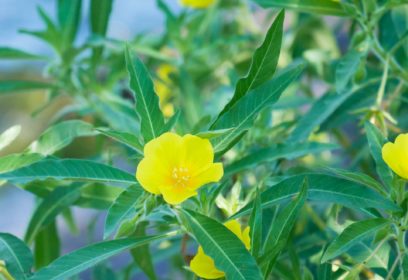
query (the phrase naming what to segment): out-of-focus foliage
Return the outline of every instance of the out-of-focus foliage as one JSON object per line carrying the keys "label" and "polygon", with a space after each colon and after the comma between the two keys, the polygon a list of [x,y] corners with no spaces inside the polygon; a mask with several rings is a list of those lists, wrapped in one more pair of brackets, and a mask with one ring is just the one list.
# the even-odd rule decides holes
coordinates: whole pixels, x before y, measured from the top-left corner
{"label": "out-of-focus foliage", "polygon": [[[38,203],[28,225],[24,241],[8,233],[0,233],[0,279],[70,279],[89,269],[94,279],[134,279],[143,273],[149,279],[194,279],[207,270],[207,277],[224,277],[228,279],[408,279],[407,233],[408,227],[408,198],[404,176],[408,171],[408,145],[399,137],[389,153],[382,146],[408,130],[408,3],[403,0],[243,0],[185,1],[179,12],[172,11],[165,0],[157,0],[156,5],[166,20],[161,33],[140,33],[127,43],[106,36],[114,0],[91,0],[88,17],[82,18],[84,3],[80,0],[57,0],[55,15],[37,9],[45,27],[40,30],[23,29],[22,32],[45,42],[54,50],[54,56],[46,57],[5,46],[0,46],[0,60],[40,60],[47,65],[37,79],[0,79],[0,98],[7,96],[27,97],[40,91],[47,96],[32,117],[36,118],[44,112],[54,112],[46,120],[47,129],[21,151],[0,157],[0,183],[12,185],[37,196]],[[67,253],[61,251],[62,238],[56,221],[60,219],[76,235],[78,222],[72,212],[75,207],[95,209],[106,217],[104,227],[96,233],[102,240],[90,240],[86,246]],[[13,143],[23,130],[18,124],[0,134],[0,152]],[[116,268],[107,259],[128,250],[132,256],[127,267]],[[78,44],[78,27],[86,20],[92,35]],[[243,229],[249,227],[249,232],[228,228],[223,225],[232,220],[239,222]],[[199,244],[202,265],[189,266]],[[139,165],[141,174],[137,181],[134,171]],[[208,170],[216,164],[218,168],[215,175]]]}

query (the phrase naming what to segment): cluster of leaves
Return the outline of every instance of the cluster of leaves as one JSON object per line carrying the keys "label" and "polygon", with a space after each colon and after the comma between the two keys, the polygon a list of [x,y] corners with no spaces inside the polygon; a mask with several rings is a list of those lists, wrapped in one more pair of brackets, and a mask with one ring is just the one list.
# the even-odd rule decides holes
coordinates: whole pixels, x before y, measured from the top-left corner
{"label": "cluster of leaves", "polygon": [[[408,199],[405,192],[405,184],[392,173],[381,158],[381,148],[388,138],[407,129],[408,44],[408,8],[403,0],[330,1],[326,0],[254,0],[263,7],[286,8],[291,10],[290,26],[283,32],[285,11],[269,10],[276,17],[264,36],[251,15],[252,4],[245,1],[218,1],[208,9],[175,13],[161,0],[156,2],[166,19],[166,29],[161,35],[141,34],[128,44],[106,37],[113,0],[91,0],[89,17],[92,36],[79,46],[76,39],[81,18],[82,0],[58,0],[55,20],[39,8],[39,13],[46,26],[45,30],[24,32],[47,42],[55,51],[55,58],[47,58],[5,47],[0,47],[0,59],[47,60],[47,81],[0,80],[0,94],[28,94],[32,90],[45,89],[49,92],[46,107],[65,97],[70,100],[50,122],[48,129],[23,152],[0,157],[0,180],[37,195],[39,201],[30,221],[23,241],[7,233],[0,233],[0,277],[7,279],[68,279],[92,267],[95,279],[129,279],[140,270],[151,279],[157,279],[155,268],[162,260],[175,260],[168,276],[192,278],[193,274],[188,270],[189,246],[198,242],[228,279],[366,279],[375,275],[388,279],[405,279],[408,275],[405,233],[408,228]],[[225,173],[221,182],[203,187],[198,196],[175,208],[165,204],[160,197],[146,193],[127,169],[133,170],[143,155],[143,145],[166,131],[195,134],[211,140],[218,159],[224,163]],[[61,256],[60,239],[56,219],[60,216],[74,234],[78,229],[71,207],[91,208],[107,212],[102,240]],[[163,63],[172,65],[176,70],[171,75],[172,102],[178,110],[168,119],[162,113],[151,72]],[[75,140],[82,137],[98,139],[97,152],[89,159],[68,158],[62,151]],[[222,223],[235,218],[250,226],[251,248],[250,252]],[[129,250],[134,261],[122,271],[114,271],[106,259]],[[334,33],[344,34],[348,50],[339,49]],[[0,136],[0,147],[6,146],[14,134],[8,130]],[[329,28],[321,15],[331,15]]]}

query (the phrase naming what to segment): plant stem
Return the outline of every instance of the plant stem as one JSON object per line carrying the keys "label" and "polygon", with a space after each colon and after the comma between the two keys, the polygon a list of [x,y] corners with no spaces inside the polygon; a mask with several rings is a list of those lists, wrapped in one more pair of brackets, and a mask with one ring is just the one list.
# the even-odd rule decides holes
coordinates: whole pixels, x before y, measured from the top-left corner
{"label": "plant stem", "polygon": [[389,58],[387,57],[384,68],[383,75],[381,81],[380,87],[377,94],[376,104],[378,108],[382,108],[382,103],[385,91],[385,89],[388,77],[389,65]]}

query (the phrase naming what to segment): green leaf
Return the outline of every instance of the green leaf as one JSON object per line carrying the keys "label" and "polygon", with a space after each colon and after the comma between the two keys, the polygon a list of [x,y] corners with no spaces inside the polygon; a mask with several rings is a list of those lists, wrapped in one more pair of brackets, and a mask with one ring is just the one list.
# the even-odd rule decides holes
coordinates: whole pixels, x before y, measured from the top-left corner
{"label": "green leaf", "polygon": [[[269,188],[261,194],[262,204],[263,209],[280,203],[291,198],[299,193],[301,184],[306,175],[309,184],[308,199],[314,201],[333,203],[356,209],[365,208],[372,208],[394,211],[401,209],[389,199],[381,195],[372,189],[358,183],[328,175],[322,174],[314,174],[310,174],[293,176],[288,178]],[[244,207],[229,219],[233,219],[250,213],[253,203],[252,201]]]}
{"label": "green leaf", "polygon": [[251,90],[256,88],[268,81],[272,77],[275,72],[277,65],[281,48],[282,39],[283,25],[285,14],[283,9],[278,15],[269,29],[263,42],[259,48],[254,53],[249,71],[246,77],[240,79],[237,84],[234,95],[229,102],[221,112],[218,117],[219,118],[229,110],[234,104]]}
{"label": "green leaf", "polygon": [[335,1],[321,0],[252,0],[263,7],[273,7],[297,10],[303,12],[323,14],[330,15],[342,16],[346,15],[340,3]]}
{"label": "green leaf", "polygon": [[136,112],[139,114],[141,122],[141,130],[145,143],[159,136],[165,124],[164,119],[159,107],[159,100],[154,90],[153,83],[147,69],[139,58],[133,59],[128,45],[127,47],[126,45],[125,56],[127,68],[130,79],[130,87],[134,95],[136,106]]}
{"label": "green leaf", "polygon": [[59,257],[60,253],[60,242],[58,234],[57,226],[56,225],[56,221],[52,221],[49,225],[45,227],[36,235],[34,245],[35,266],[36,270],[37,270],[47,265]]}
{"label": "green leaf", "polygon": [[91,29],[92,33],[104,36],[106,34],[109,21],[110,13],[111,13],[113,0],[91,0],[90,17]]}
{"label": "green leaf", "polygon": [[215,220],[193,211],[180,209],[181,216],[185,222],[185,224],[203,248],[204,252],[214,260],[216,267],[225,273],[227,279],[241,280],[262,279],[262,275],[254,259],[246,249],[242,241],[224,226]]}
{"label": "green leaf", "polygon": [[135,210],[135,207],[139,201],[139,199],[144,192],[142,188],[141,188],[139,184],[135,184],[130,186],[126,189],[118,196],[109,209],[105,222],[104,235],[104,239],[110,236],[114,231],[121,223],[121,222],[130,217],[131,214],[134,214]]}
{"label": "green leaf", "polygon": [[336,89],[337,93],[342,93],[346,88],[352,79],[358,68],[365,53],[355,50],[351,50],[341,58],[336,67],[335,82]]}
{"label": "green leaf", "polygon": [[8,172],[8,171],[12,170],[31,164],[40,160],[44,157],[43,156],[39,154],[31,153],[33,154],[12,154],[2,157],[0,157],[0,173]]}
{"label": "green leaf", "polygon": [[0,81],[0,95],[3,94],[10,94],[14,92],[25,93],[30,92],[28,91],[38,90],[49,89],[53,87],[53,85],[48,83],[35,81],[12,80],[11,80],[4,80]]}
{"label": "green leaf", "polygon": [[18,49],[6,47],[0,47],[0,59],[12,59],[14,60],[19,59],[36,60],[40,60],[44,59],[44,57],[28,53],[24,51]]}
{"label": "green leaf", "polygon": [[307,155],[321,152],[338,148],[338,146],[331,144],[312,142],[301,144],[286,144],[278,145],[275,147],[265,148],[250,152],[250,154],[232,163],[226,167],[224,172],[226,176],[239,172],[246,169],[251,169],[260,164],[272,161],[283,158],[290,160]]}
{"label": "green leaf", "polygon": [[268,276],[273,267],[277,258],[286,245],[288,241],[291,232],[293,228],[307,197],[308,185],[306,178],[302,183],[301,187],[301,191],[296,199],[292,201],[281,211],[273,222],[268,232],[263,248],[264,255],[263,258],[270,259],[267,265],[265,275]]}
{"label": "green leaf", "polygon": [[293,227],[306,200],[308,188],[307,180],[304,180],[302,184],[299,186],[301,190],[297,198],[289,203],[278,215],[271,226],[268,232],[264,246],[264,251],[266,254],[274,248],[278,244],[286,244]]}
{"label": "green leaf", "polygon": [[22,182],[37,180],[43,180],[50,178],[61,180],[84,181],[114,182],[130,184],[136,183],[133,175],[119,169],[103,164],[96,162],[84,160],[70,159],[57,160],[51,159],[46,159],[27,166],[8,172],[0,174],[0,179]]}
{"label": "green leaf", "polygon": [[222,136],[230,132],[233,128],[227,128],[229,129],[212,130],[199,132],[195,135],[202,138],[211,139]]}
{"label": "green leaf", "polygon": [[[90,20],[91,32],[99,36],[105,36],[107,32],[110,14],[111,14],[113,0],[91,0],[90,7]],[[93,65],[98,65],[102,56],[104,46],[100,46],[93,49],[92,60]]]}
{"label": "green leaf", "polygon": [[27,275],[30,271],[33,264],[33,258],[32,254],[30,250],[21,240],[14,236],[10,234],[6,233],[0,233],[0,257],[5,263],[7,269],[12,276],[16,279],[27,279]]}
{"label": "green leaf", "polygon": [[124,251],[144,245],[156,240],[163,239],[169,235],[159,235],[157,236],[149,236],[138,238],[128,238],[102,242],[93,244],[82,248],[67,254],[59,258],[46,267],[42,268],[31,277],[30,280],[52,280],[67,279],[107,259]]}
{"label": "green leaf", "polygon": [[379,218],[365,220],[356,222],[347,227],[328,247],[323,256],[321,262],[325,262],[338,256],[345,252],[351,247],[361,241],[365,238],[373,234],[391,223],[387,219]]}
{"label": "green leaf", "polygon": [[259,254],[261,249],[262,243],[262,212],[261,197],[259,191],[259,189],[257,189],[256,197],[255,198],[254,205],[249,221],[251,247],[250,245],[251,250],[251,254],[256,258]]}
{"label": "green leaf", "polygon": [[82,0],[58,0],[57,15],[58,13],[58,22],[61,29],[60,38],[62,37],[62,42],[63,46],[68,47],[73,43],[77,33],[79,24],[81,17],[81,12]]}
{"label": "green leaf", "polygon": [[43,200],[39,205],[35,211],[29,223],[27,231],[25,236],[25,240],[27,244],[31,244],[34,240],[38,232],[44,227],[48,225],[55,220],[56,216],[62,212],[66,208],[75,202],[79,198],[80,194],[79,190],[80,186],[71,186],[67,187],[58,187]]}
{"label": "green leaf", "polygon": [[327,118],[331,116],[336,109],[349,97],[349,94],[345,94],[327,93],[317,100],[314,103],[307,113],[303,115],[301,119],[298,121],[296,126],[294,130],[288,139],[289,142],[301,142],[307,139],[311,133],[321,125]]}
{"label": "green leaf", "polygon": [[303,69],[303,64],[295,64],[288,67],[278,75],[264,85],[252,90],[247,94],[241,98],[224,114],[213,124],[212,129],[214,130],[232,128],[230,132],[223,136],[215,138],[213,141],[215,152],[224,151],[239,136],[246,130],[250,128],[255,118],[262,109],[276,102],[289,84],[299,77]]}
{"label": "green leaf", "polygon": [[96,134],[91,124],[78,120],[69,120],[57,124],[49,128],[39,137],[37,141],[33,142],[30,147],[31,152],[39,153],[45,156],[50,155],[63,148],[69,145],[74,139],[78,137],[91,136]]}
{"label": "green leaf", "polygon": [[376,169],[377,173],[385,185],[388,189],[392,188],[393,184],[393,180],[394,176],[391,170],[384,161],[382,157],[382,148],[384,144],[388,142],[386,138],[382,134],[379,129],[369,122],[365,122],[365,129],[370,150],[376,164]]}
{"label": "green leaf", "polygon": [[137,136],[131,133],[118,131],[107,128],[97,128],[96,130],[103,135],[104,135],[113,139],[114,140],[124,144],[132,149],[138,153],[138,154],[143,155],[143,146],[141,145]]}
{"label": "green leaf", "polygon": [[381,184],[371,177],[370,176],[363,173],[357,172],[352,172],[347,170],[336,168],[325,167],[323,170],[326,171],[331,174],[340,178],[341,178],[370,187],[378,191],[384,195],[387,195],[387,192],[385,192],[384,188]]}

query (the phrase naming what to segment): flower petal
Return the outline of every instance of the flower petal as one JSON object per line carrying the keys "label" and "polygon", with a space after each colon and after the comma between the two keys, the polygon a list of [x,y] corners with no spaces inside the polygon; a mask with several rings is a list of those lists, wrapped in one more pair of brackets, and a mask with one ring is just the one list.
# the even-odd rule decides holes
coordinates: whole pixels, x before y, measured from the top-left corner
{"label": "flower petal", "polygon": [[209,279],[215,279],[219,278],[224,277],[225,273],[221,271],[216,268],[213,259],[205,254],[201,246],[198,246],[198,251],[195,257],[191,260],[190,265],[191,270],[198,276],[202,278]]}
{"label": "flower petal", "polygon": [[185,156],[183,165],[188,168],[193,175],[200,173],[209,167],[209,165],[213,163],[214,155],[213,147],[208,139],[204,139],[193,135],[188,134],[183,137],[182,144],[185,150]]}
{"label": "flower petal", "polygon": [[163,185],[159,187],[160,192],[163,196],[164,200],[169,204],[170,204],[174,205],[179,204],[191,197],[197,195],[197,193],[195,190],[191,190],[187,188],[169,185]]}
{"label": "flower petal", "polygon": [[145,158],[139,162],[136,172],[136,178],[143,188],[147,191],[154,194],[160,194],[159,187],[161,185],[168,184],[168,179],[171,176],[168,174],[168,170],[164,168],[160,162],[154,158]]}
{"label": "flower petal", "polygon": [[152,140],[145,145],[144,150],[144,154],[145,158],[155,158],[160,161],[163,166],[169,170],[171,170],[176,166],[180,166],[181,161],[184,157],[184,150],[182,147],[182,137],[174,133],[165,133],[160,136]]}
{"label": "flower petal", "polygon": [[382,151],[382,156],[387,165],[397,174],[401,177],[407,179],[408,179],[408,163],[406,157],[404,157],[404,152],[400,149],[401,143],[399,143],[400,145],[391,143],[387,143],[383,146]]}
{"label": "flower petal", "polygon": [[199,174],[191,178],[189,184],[189,188],[193,190],[196,190],[202,186],[209,183],[214,182],[218,182],[222,177],[224,173],[222,163],[213,163],[205,170]]}

